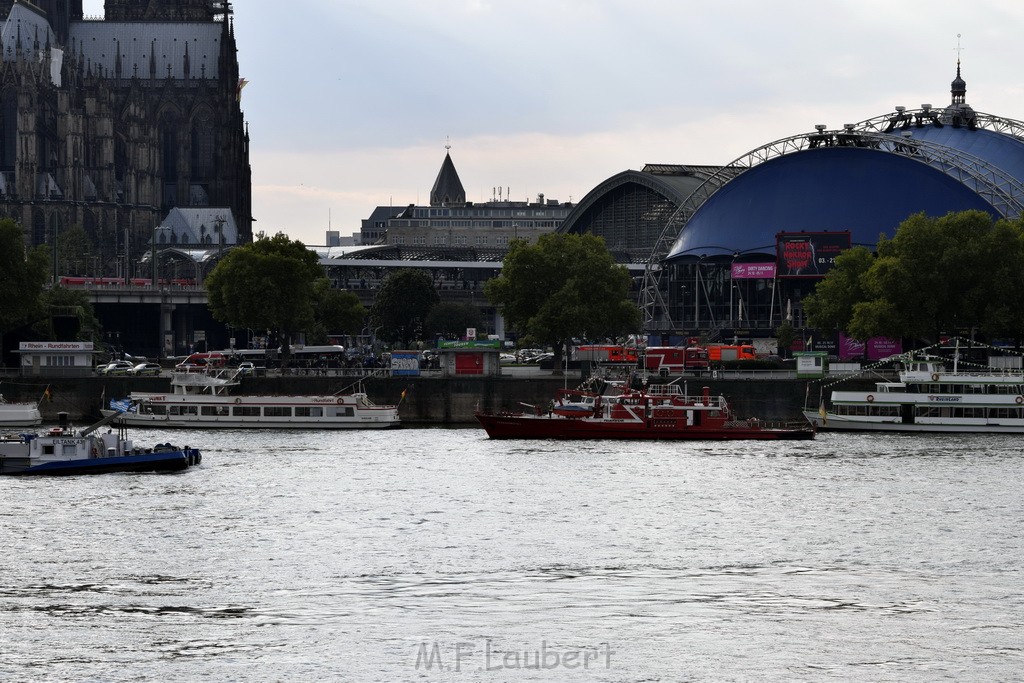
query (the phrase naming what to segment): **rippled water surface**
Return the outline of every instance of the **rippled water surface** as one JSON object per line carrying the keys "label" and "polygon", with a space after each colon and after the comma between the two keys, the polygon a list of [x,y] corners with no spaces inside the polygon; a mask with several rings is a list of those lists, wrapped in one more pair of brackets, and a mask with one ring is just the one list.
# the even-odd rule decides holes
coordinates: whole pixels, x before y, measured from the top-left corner
{"label": "rippled water surface", "polygon": [[60,479],[0,478],[0,681],[653,681],[763,679],[908,681],[1017,679],[1024,670],[1024,543],[1023,460],[1020,437],[821,435],[813,442],[735,444],[506,442],[487,440],[480,430],[407,429],[376,433],[135,432],[136,441],[197,445],[205,452],[202,467],[177,475],[108,475]]}

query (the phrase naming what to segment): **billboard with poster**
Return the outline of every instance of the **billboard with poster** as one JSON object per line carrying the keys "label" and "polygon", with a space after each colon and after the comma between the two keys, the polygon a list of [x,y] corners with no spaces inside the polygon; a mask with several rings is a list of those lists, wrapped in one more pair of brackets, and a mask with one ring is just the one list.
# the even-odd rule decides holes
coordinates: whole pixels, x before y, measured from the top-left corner
{"label": "billboard with poster", "polygon": [[823,278],[834,264],[837,255],[851,246],[851,236],[849,231],[821,232],[777,233],[777,272],[779,278]]}
{"label": "billboard with poster", "polygon": [[871,338],[864,342],[858,341],[840,332],[839,339],[839,360],[865,359],[871,361],[876,361],[888,358],[902,353],[902,341],[879,337]]}

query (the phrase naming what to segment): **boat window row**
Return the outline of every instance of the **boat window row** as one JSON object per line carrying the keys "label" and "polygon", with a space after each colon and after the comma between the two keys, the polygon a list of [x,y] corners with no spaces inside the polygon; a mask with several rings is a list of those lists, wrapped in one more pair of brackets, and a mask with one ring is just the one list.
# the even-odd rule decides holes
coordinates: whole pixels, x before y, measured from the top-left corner
{"label": "boat window row", "polygon": [[834,413],[838,415],[857,416],[874,416],[887,417],[900,415],[900,407],[896,405],[846,405],[838,404],[834,406]]}
{"label": "boat window row", "polygon": [[[238,417],[245,417],[256,418],[262,417],[285,418],[317,418],[325,416],[325,409],[321,406],[278,406],[208,405],[170,406],[159,404],[153,404],[146,407],[143,412],[147,414],[158,415],[168,415],[178,417],[198,416],[219,418]],[[336,408],[332,406],[326,416],[354,417],[354,408],[350,406],[340,406]]]}
{"label": "boat window row", "polygon": [[[1006,407],[963,407],[941,406],[918,406],[915,411],[915,416],[921,418],[954,418],[977,419],[1009,419],[1024,420],[1024,406]],[[902,417],[901,405],[844,405],[838,404],[833,406],[833,412],[837,415],[847,416]]]}
{"label": "boat window row", "polygon": [[977,419],[1024,419],[1024,407],[989,408],[983,407],[919,407],[916,413],[916,417],[929,418],[954,418]]}
{"label": "boat window row", "polygon": [[1024,393],[1024,387],[1019,384],[959,384],[937,383],[924,383],[920,384],[910,384],[905,388],[906,393],[933,394],[986,394],[1019,395]]}

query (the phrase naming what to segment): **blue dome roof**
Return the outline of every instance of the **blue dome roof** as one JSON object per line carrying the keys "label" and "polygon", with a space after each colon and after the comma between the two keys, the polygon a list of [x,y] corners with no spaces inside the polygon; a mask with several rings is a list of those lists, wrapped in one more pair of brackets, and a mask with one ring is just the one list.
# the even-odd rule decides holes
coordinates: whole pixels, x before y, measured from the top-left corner
{"label": "blue dome roof", "polygon": [[[882,233],[891,236],[902,221],[919,211],[938,217],[950,212],[977,209],[999,216],[993,206],[971,189],[930,166],[907,157],[875,149],[859,147],[821,147],[783,155],[757,165],[728,182],[699,207],[681,231],[667,258],[760,253],[774,256],[777,232],[851,231],[852,243],[874,247]],[[911,135],[967,151],[1011,172],[1015,177],[1024,178],[1024,145],[1006,135],[980,130],[947,128],[914,128]]]}
{"label": "blue dome roof", "polygon": [[919,128],[915,127],[908,128],[912,138],[952,148],[979,158],[1019,179],[1024,179],[1024,142],[1011,136],[985,129],[972,130],[962,127],[944,126],[940,128],[930,125]]}

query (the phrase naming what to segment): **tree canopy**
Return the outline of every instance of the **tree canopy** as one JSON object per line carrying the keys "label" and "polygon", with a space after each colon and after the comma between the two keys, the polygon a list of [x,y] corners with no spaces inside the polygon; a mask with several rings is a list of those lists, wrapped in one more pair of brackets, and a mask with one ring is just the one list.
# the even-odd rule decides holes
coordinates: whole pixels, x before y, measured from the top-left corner
{"label": "tree canopy", "polygon": [[422,271],[408,268],[404,268],[388,274],[385,278],[370,310],[370,324],[379,338],[387,342],[398,343],[407,346],[413,341],[422,338],[425,321],[431,310],[440,300],[439,296],[429,275]]}
{"label": "tree canopy", "polygon": [[983,211],[966,211],[935,218],[916,213],[901,224],[892,239],[881,237],[874,257],[864,248],[854,248],[840,255],[830,273],[819,283],[814,294],[803,301],[811,325],[820,328],[838,328],[861,340],[874,336],[936,340],[941,333],[974,328],[991,337],[1008,336],[1019,339],[1024,333],[1024,311],[1019,303],[1024,292],[1024,224],[1020,221],[996,220]]}
{"label": "tree canopy", "polygon": [[0,335],[36,321],[40,315],[40,297],[47,279],[50,259],[46,247],[26,249],[22,227],[11,219],[0,219]]}
{"label": "tree canopy", "polygon": [[290,240],[286,235],[280,233],[270,238],[263,238],[231,250],[205,279],[211,312],[217,319],[234,327],[272,330],[277,333],[285,356],[295,334],[313,325],[315,318],[316,286],[325,276],[316,254],[308,250],[302,242]]}
{"label": "tree canopy", "polygon": [[307,344],[326,344],[330,335],[336,333],[358,335],[363,327],[367,311],[354,293],[331,288],[330,283],[325,277],[315,282],[314,324],[307,331]]}
{"label": "tree canopy", "polygon": [[83,291],[57,286],[45,290],[40,294],[39,301],[40,314],[32,330],[41,338],[57,341],[99,341],[101,337],[101,327],[89,294]]}
{"label": "tree canopy", "polygon": [[467,303],[439,303],[431,309],[424,322],[424,332],[432,338],[441,337],[448,339],[458,339],[463,336],[468,328],[482,328],[484,323],[482,314],[477,306]]}
{"label": "tree canopy", "polygon": [[514,240],[504,260],[501,275],[485,283],[485,292],[491,303],[499,307],[508,324],[514,329],[556,349],[556,361],[560,360],[561,346],[573,338],[596,339],[621,336],[637,330],[640,323],[639,309],[629,298],[631,278],[626,268],[615,263],[602,238],[587,234],[582,235],[553,233],[540,236],[536,244]]}

